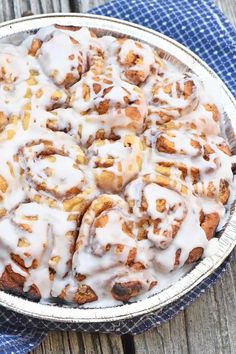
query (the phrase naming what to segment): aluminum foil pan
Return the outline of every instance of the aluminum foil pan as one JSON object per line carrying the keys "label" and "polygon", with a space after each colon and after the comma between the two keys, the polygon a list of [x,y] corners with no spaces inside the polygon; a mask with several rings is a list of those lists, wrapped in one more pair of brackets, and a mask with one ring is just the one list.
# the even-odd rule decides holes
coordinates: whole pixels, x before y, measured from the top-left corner
{"label": "aluminum foil pan", "polygon": [[[24,35],[42,27],[57,23],[63,25],[85,26],[94,29],[101,35],[108,34],[116,36],[127,36],[145,42],[150,45],[157,48],[160,54],[164,55],[181,67],[188,68],[205,81],[210,81],[214,80],[219,92],[218,93],[223,106],[224,114],[222,125],[225,134],[232,151],[236,154],[236,103],[232,95],[225,85],[219,78],[200,58],[180,44],[164,35],[141,26],[119,20],[94,15],[76,14],[49,14],[29,17],[7,22],[0,25],[0,41],[10,41],[16,43],[24,38]],[[91,308],[83,308],[36,303],[30,301],[4,292],[0,290],[0,305],[20,313],[41,319],[48,320],[71,323],[88,323],[111,322],[128,319],[150,313],[156,311],[169,304],[175,301],[188,292],[217,269],[224,260],[230,254],[236,243],[236,221],[235,200],[230,207],[230,214],[227,222],[221,233],[219,244],[219,248],[216,254],[210,257],[205,258],[196,265],[192,270],[173,285],[159,293],[138,301],[128,304],[121,305],[113,307]]]}

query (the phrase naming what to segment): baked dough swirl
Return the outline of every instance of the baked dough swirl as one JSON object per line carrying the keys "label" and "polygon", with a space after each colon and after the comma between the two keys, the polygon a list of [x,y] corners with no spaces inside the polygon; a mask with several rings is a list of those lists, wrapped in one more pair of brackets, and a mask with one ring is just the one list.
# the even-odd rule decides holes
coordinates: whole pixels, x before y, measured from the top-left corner
{"label": "baked dough swirl", "polygon": [[145,98],[140,88],[124,81],[120,79],[113,67],[109,67],[103,68],[103,63],[98,62],[85,74],[81,80],[70,89],[71,97],[70,105],[79,113],[83,115],[86,123],[93,122],[95,125],[99,123],[110,129],[119,128],[127,128],[137,132],[141,132],[143,127],[143,123],[147,113],[147,107]]}
{"label": "baked dough swirl", "polygon": [[193,111],[197,106],[199,102],[199,84],[196,78],[186,75],[181,75],[170,77],[165,78],[158,80],[154,75],[150,77],[148,82],[144,85],[143,89],[146,95],[149,99],[149,115],[153,121],[154,120],[156,124],[162,124],[167,122],[173,119],[176,119]]}
{"label": "baked dough swirl", "polygon": [[108,62],[114,62],[114,57],[115,57],[122,79],[131,83],[138,86],[144,82],[153,72],[157,73],[163,65],[163,63],[155,51],[145,44],[131,39],[125,38],[120,38],[115,40],[110,44]]}
{"label": "baked dough swirl", "polygon": [[153,136],[150,130],[146,135],[146,141],[148,145],[152,147],[150,158],[151,164],[156,171],[166,176],[179,179],[185,182],[188,187],[193,193],[215,199],[224,204],[227,202],[230,193],[229,184],[232,176],[229,172],[231,164],[231,153],[229,148],[223,138],[217,136],[207,137],[203,134],[199,134],[196,130],[169,130],[164,129]]}
{"label": "baked dough swirl", "polygon": [[5,218],[0,221],[0,241],[1,247],[5,250],[2,254],[1,268],[3,272],[0,279],[0,285],[1,289],[11,290],[20,294],[24,293],[35,299],[46,298],[50,297],[50,293],[54,282],[62,281],[71,268],[71,262],[74,249],[77,225],[76,218],[71,214],[49,208],[34,202],[21,204],[16,208]]}
{"label": "baked dough swirl", "polygon": [[138,244],[134,232],[134,223],[131,216],[128,211],[128,206],[124,200],[118,196],[114,195],[101,195],[94,200],[90,207],[84,215],[76,245],[76,251],[73,258],[73,264],[76,278],[83,284],[91,284],[91,278],[97,277],[97,281],[94,279],[93,292],[98,292],[101,287],[109,291],[116,300],[127,301],[131,298],[153,287],[157,282],[151,273],[145,270],[145,265],[140,262],[136,262],[138,248]]}
{"label": "baked dough swirl", "polygon": [[141,169],[142,161],[143,144],[140,138],[132,134],[128,134],[116,141],[110,140],[95,140],[93,144],[89,147],[87,155],[89,158],[89,164],[93,169],[97,186],[102,190],[109,192],[120,192],[126,184],[131,180],[136,177]]}
{"label": "baked dough swirl", "polygon": [[19,149],[19,162],[22,169],[22,174],[29,188],[28,195],[32,201],[40,202],[44,202],[55,208],[58,204],[66,211],[75,211],[83,213],[96,193],[96,188],[92,179],[89,180],[89,176],[85,173],[86,165],[86,159],[84,154],[79,146],[67,144],[63,144],[59,142],[53,142],[49,140],[30,141],[24,146]]}
{"label": "baked dough swirl", "polygon": [[[204,211],[204,207],[201,201],[194,197],[184,184],[182,184],[175,180],[163,175],[154,174],[152,175],[146,175],[131,182],[126,188],[125,195],[131,211],[137,217],[137,236],[138,240],[149,240],[157,250],[156,254],[153,260],[155,266],[163,271],[170,271],[186,263],[188,264],[197,260],[202,256],[205,245],[213,236],[220,219],[220,212],[214,211],[209,213]],[[186,233],[191,225],[193,235]],[[189,208],[190,204],[194,208]]]}

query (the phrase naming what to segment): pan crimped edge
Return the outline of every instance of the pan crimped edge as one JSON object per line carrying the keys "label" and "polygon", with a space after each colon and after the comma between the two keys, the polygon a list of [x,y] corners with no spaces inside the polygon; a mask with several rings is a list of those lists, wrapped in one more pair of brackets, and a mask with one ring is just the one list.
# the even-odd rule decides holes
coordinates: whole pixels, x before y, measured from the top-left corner
{"label": "pan crimped edge", "polygon": [[[186,275],[173,285],[159,293],[138,301],[128,304],[103,308],[76,308],[72,307],[37,303],[0,291],[0,305],[22,314],[41,319],[69,323],[101,323],[108,322],[112,323],[119,320],[123,320],[153,312],[159,310],[163,307],[175,301],[191,290],[198,284],[214,272],[218,268],[233,249],[236,244],[236,223],[235,200],[231,204],[229,218],[225,226],[220,232],[219,248],[216,254],[213,256],[205,258],[201,261]],[[51,14],[32,16],[6,22],[0,25],[0,42],[9,36],[16,43],[23,37],[25,32],[29,33],[41,27],[48,26],[54,24],[78,26],[83,26],[95,29],[100,34],[111,34],[119,37],[124,35],[139,40],[159,49],[160,53],[174,62],[184,69],[188,68],[205,81],[212,80],[217,84],[224,111],[224,115],[222,123],[223,131],[232,151],[236,154],[236,103],[232,95],[225,85],[215,73],[196,55],[182,45],[166,36],[154,31],[138,25],[123,21],[102,16],[72,13],[74,14]]]}

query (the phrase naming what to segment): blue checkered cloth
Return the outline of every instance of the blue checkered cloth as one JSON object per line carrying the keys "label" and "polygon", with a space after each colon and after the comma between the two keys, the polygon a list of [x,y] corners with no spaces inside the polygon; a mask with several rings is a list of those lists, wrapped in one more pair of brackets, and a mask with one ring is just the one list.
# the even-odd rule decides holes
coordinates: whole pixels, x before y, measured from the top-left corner
{"label": "blue checkered cloth", "polygon": [[[213,3],[212,0],[157,0],[153,1],[143,0],[115,0],[91,11],[92,13],[120,18],[145,26],[163,33],[175,39],[196,53],[210,66],[214,69],[226,84],[234,95],[236,94],[236,33],[229,22]],[[129,333],[136,334],[141,333],[163,323],[168,321],[179,312],[183,310],[210,287],[222,274],[225,270],[229,261],[229,257],[212,275],[203,281],[190,292],[175,302],[167,306],[160,311],[124,321],[118,321],[114,323],[82,324],[68,324],[34,319],[13,312],[0,307],[0,354],[24,354],[36,347],[46,335],[49,330],[71,330],[123,334]]]}

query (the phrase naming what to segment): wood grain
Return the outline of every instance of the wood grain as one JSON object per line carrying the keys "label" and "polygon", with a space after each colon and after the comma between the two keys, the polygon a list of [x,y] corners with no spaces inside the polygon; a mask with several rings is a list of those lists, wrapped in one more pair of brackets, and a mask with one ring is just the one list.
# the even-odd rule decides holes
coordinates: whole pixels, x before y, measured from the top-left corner
{"label": "wood grain", "polygon": [[188,341],[186,332],[185,327],[185,316],[183,311],[180,314],[167,323],[159,327],[148,332],[134,337],[134,345],[136,354],[145,354],[143,353],[152,354],[156,354],[158,349],[158,354],[188,354]]}
{"label": "wood grain", "polygon": [[231,264],[226,272],[213,288],[210,289],[189,307],[169,322],[151,331],[135,337],[134,338],[135,353],[140,354],[146,353],[151,354],[156,353],[155,348],[158,348],[158,354],[170,354],[196,354],[200,353],[205,354],[236,354],[236,348],[236,282],[235,278],[236,270],[236,252],[234,252]]}
{"label": "wood grain", "polygon": [[86,12],[91,9],[98,6],[106,3],[110,1],[111,0],[73,0],[71,1],[72,11],[77,12]]}
{"label": "wood grain", "polygon": [[[184,311],[169,322],[144,334],[133,337],[100,334],[85,334],[73,332],[51,332],[39,347],[30,354],[128,354],[134,353],[141,354],[215,354],[236,354],[236,252],[235,250],[231,264],[226,272],[213,288],[210,289]],[[33,13],[66,12],[72,11],[85,12],[92,8],[108,1],[109,0],[0,0],[0,22],[21,16],[24,12],[28,11]],[[215,0],[215,2],[222,10],[232,23],[236,26],[236,0]]]}
{"label": "wood grain", "polygon": [[235,320],[236,312],[235,281],[232,277],[233,272],[231,266],[227,272],[219,282],[212,288],[200,299],[192,304],[185,312],[186,331],[188,339],[188,345],[190,354],[192,353],[203,352],[207,351],[208,354],[219,353],[227,354],[236,349],[235,345],[236,335]]}
{"label": "wood grain", "polygon": [[236,25],[236,0],[214,0],[216,5],[219,7],[229,20],[235,27]]}
{"label": "wood grain", "polygon": [[21,17],[24,12],[28,11],[34,14],[46,13],[59,12],[70,12],[70,0],[14,0],[0,0],[0,22],[12,19]]}

